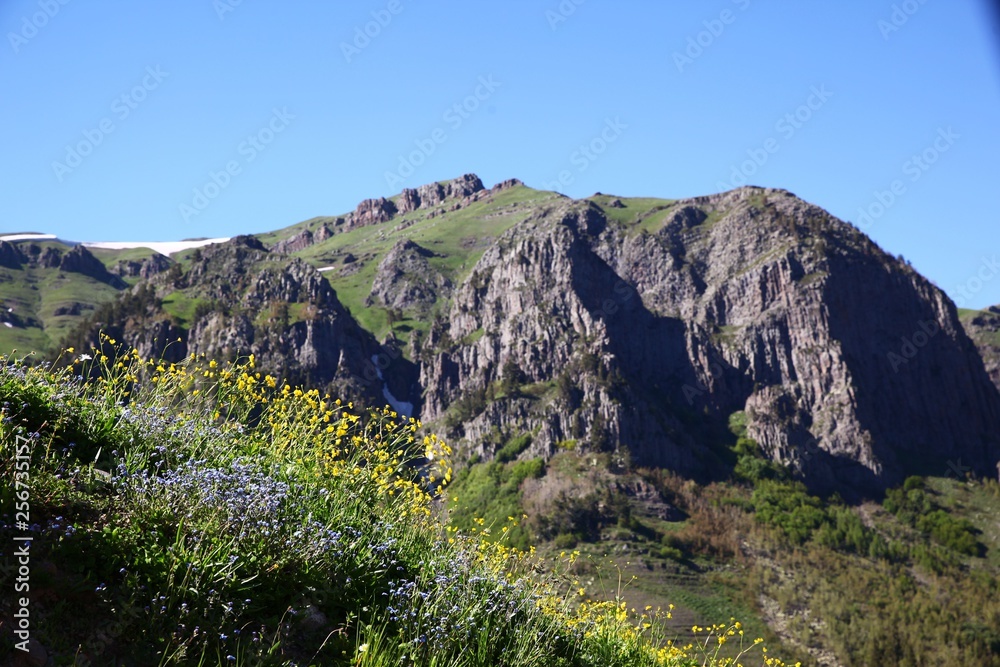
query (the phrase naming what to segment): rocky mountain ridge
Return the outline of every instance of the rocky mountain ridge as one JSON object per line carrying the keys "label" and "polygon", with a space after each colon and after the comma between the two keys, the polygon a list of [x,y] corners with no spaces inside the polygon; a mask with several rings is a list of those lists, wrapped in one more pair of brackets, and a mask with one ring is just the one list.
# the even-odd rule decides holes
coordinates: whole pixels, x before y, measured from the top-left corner
{"label": "rocky mountain ridge", "polygon": [[371,401],[390,401],[450,435],[468,456],[490,457],[511,440],[525,443],[520,456],[549,456],[563,448],[611,452],[624,464],[667,467],[694,476],[711,477],[727,465],[726,421],[733,412],[745,411],[748,431],[769,457],[788,466],[819,490],[866,494],[897,483],[909,472],[945,473],[957,461],[981,474],[994,474],[1000,455],[1000,396],[947,296],[852,226],[782,190],[747,187],[721,194],[675,201],[600,196],[577,201],[508,181],[487,191],[477,176],[406,190],[392,199],[369,199],[347,216],[319,219],[256,239],[245,236],[192,254],[175,267],[143,279],[130,291],[148,290],[152,296],[131,312],[108,310],[89,320],[77,340],[87,340],[101,327],[150,353],[167,340],[181,339],[173,354],[196,352],[224,358],[253,352],[270,371]]}

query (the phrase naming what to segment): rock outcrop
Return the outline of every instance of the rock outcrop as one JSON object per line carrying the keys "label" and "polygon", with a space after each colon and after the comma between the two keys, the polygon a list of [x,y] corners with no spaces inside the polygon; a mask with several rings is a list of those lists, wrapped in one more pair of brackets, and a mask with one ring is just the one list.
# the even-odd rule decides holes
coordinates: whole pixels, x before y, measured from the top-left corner
{"label": "rock outcrop", "polygon": [[356,210],[347,217],[345,229],[350,230],[358,227],[376,224],[390,220],[397,212],[396,204],[382,197],[377,199],[366,199],[359,204]]}
{"label": "rock outcrop", "polygon": [[[596,204],[572,201],[539,214],[510,230],[482,256],[467,281],[456,287],[449,314],[427,341],[440,352],[421,359],[425,422],[451,418],[473,448],[493,429],[512,434],[531,430],[533,454],[549,455],[560,441],[581,439],[594,448],[617,448],[639,463],[706,475],[719,463],[706,436],[733,411],[746,410],[749,432],[770,456],[794,468],[819,490],[873,491],[898,482],[909,472],[946,474],[951,460],[991,474],[1000,455],[1000,398],[948,298],[929,282],[879,249],[859,231],[784,191],[745,188],[725,194],[677,202],[656,233],[633,233],[608,219]],[[531,392],[498,396],[505,368],[518,368]],[[554,381],[559,391],[543,390]]]}
{"label": "rock outcrop", "polygon": [[53,245],[43,246],[33,243],[29,243],[23,248],[13,248],[17,254],[6,251],[10,261],[19,261],[32,264],[45,269],[56,269],[69,273],[75,273],[87,276],[100,282],[105,283],[117,289],[122,289],[128,285],[118,276],[108,271],[104,264],[98,259],[83,245],[75,245],[67,250]]}
{"label": "rock outcrop", "polygon": [[17,269],[27,262],[28,258],[23,254],[16,244],[5,241],[0,241],[0,267]]}
{"label": "rock outcrop", "polygon": [[315,242],[313,233],[306,228],[297,234],[285,240],[281,241],[274,245],[272,249],[277,252],[291,253],[305,248],[311,245]]}
{"label": "rock outcrop", "polygon": [[431,208],[450,200],[461,200],[484,190],[484,185],[476,174],[466,174],[458,178],[442,183],[433,183],[422,186],[416,189],[404,189],[399,198],[399,212],[404,213],[421,208]]}
{"label": "rock outcrop", "polygon": [[155,253],[142,260],[121,260],[108,271],[111,273],[122,278],[137,277],[147,279],[169,269],[174,262],[164,255],[159,253]]}
{"label": "rock outcrop", "polygon": [[378,267],[369,298],[369,303],[378,303],[383,306],[400,311],[414,311],[425,314],[438,300],[448,299],[451,295],[451,282],[443,275],[431,266],[428,259],[433,253],[408,239],[400,239],[387,254]]}
{"label": "rock outcrop", "polygon": [[[417,400],[409,395],[416,374],[414,367],[389,346],[384,346],[360,326],[339,301],[334,290],[318,271],[299,259],[269,252],[255,236],[240,236],[204,249],[187,271],[166,271],[135,287],[117,303],[119,310],[105,309],[85,324],[81,336],[91,344],[98,344],[100,330],[136,348],[145,358],[162,356],[173,362],[198,353],[223,362],[255,354],[260,371],[273,374],[290,383],[335,388],[339,395],[375,405],[385,404],[384,388],[388,385],[401,400]],[[186,320],[173,316],[162,307],[168,297],[173,303],[201,303]],[[375,364],[384,356],[392,362]]]}

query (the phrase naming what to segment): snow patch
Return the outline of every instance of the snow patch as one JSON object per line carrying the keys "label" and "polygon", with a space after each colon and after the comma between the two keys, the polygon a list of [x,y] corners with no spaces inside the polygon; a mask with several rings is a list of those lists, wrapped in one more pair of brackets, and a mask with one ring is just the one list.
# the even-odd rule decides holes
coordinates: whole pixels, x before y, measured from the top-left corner
{"label": "snow patch", "polygon": [[229,237],[189,241],[165,242],[83,242],[85,247],[119,250],[137,248],[147,248],[164,255],[171,255],[186,250],[229,241]]}
{"label": "snow patch", "polygon": [[0,241],[6,241],[11,242],[33,240],[37,241],[48,240],[58,240],[56,236],[52,234],[34,233],[26,233],[24,234],[9,234],[0,236]]}
{"label": "snow patch", "polygon": [[325,266],[327,267],[323,267],[316,269],[320,272],[325,272],[330,271],[335,269],[337,267],[331,266]]}
{"label": "snow patch", "polygon": [[409,402],[400,401],[393,396],[384,380],[381,370],[378,364],[378,355],[372,355],[371,360],[375,367],[378,379],[383,382],[382,392],[388,404],[402,417],[408,417],[413,415],[413,404]]}

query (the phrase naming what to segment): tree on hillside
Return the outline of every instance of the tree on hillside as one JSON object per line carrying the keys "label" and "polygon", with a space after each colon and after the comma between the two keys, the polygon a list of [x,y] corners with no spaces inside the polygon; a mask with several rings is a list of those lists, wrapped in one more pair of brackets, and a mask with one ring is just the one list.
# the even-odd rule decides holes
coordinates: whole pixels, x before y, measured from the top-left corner
{"label": "tree on hillside", "polygon": [[526,382],[527,378],[523,371],[513,359],[509,358],[504,364],[502,368],[500,391],[504,396],[511,397],[515,397],[519,395],[521,386]]}

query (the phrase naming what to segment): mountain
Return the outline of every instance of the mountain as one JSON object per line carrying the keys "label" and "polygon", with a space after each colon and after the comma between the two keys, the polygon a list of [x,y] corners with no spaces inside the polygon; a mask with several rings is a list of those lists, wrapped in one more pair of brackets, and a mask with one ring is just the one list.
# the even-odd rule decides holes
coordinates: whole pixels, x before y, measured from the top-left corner
{"label": "mountain", "polygon": [[783,190],[748,187],[716,195],[679,200],[593,196],[582,201],[532,189],[513,179],[487,190],[474,174],[457,179],[406,190],[394,197],[364,200],[354,211],[172,255],[168,269],[139,279],[123,295],[79,316],[76,331],[64,341],[75,346],[97,342],[100,329],[147,352],[175,357],[196,353],[225,358],[254,353],[264,368],[292,381],[320,385],[338,394],[389,403],[452,437],[467,458],[490,459],[502,450],[528,460],[567,450],[607,452],[623,465],[664,467],[705,480],[730,467],[728,418],[743,411],[747,433],[769,458],[786,466],[818,491],[864,496],[897,484],[909,473],[944,474],[957,464],[991,476],[1000,457],[1000,395],[950,299],[913,269],[883,251],[855,227]]}
{"label": "mountain", "polygon": [[1000,389],[1000,305],[996,305],[982,311],[968,310],[960,312],[960,319],[966,331],[979,350],[988,373],[995,385]]}

